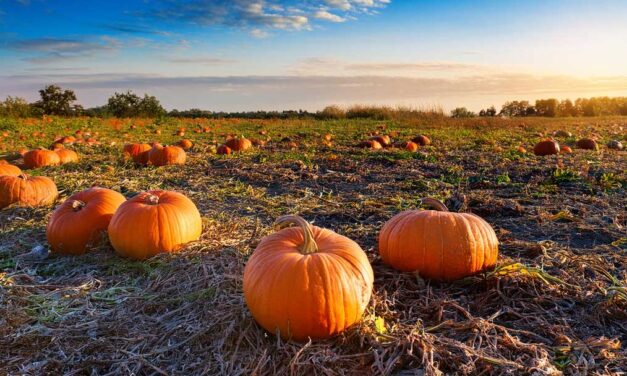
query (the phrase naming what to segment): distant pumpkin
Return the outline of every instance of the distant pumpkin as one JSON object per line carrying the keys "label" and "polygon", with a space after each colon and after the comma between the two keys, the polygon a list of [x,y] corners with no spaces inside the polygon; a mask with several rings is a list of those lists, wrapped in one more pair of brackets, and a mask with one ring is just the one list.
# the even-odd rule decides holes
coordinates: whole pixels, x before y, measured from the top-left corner
{"label": "distant pumpkin", "polygon": [[561,147],[560,153],[564,154],[568,154],[572,153],[572,149],[568,146],[565,146]]}
{"label": "distant pumpkin", "polygon": [[148,155],[149,163],[154,166],[177,165],[181,165],[185,164],[186,160],[186,155],[185,151],[181,148],[177,146],[169,146],[163,147],[159,146],[155,146],[149,151]]}
{"label": "distant pumpkin", "polygon": [[122,256],[141,260],[166,252],[177,252],[188,243],[199,239],[202,232],[202,222],[200,214],[192,201],[181,193],[169,191],[147,191],[139,194],[123,203],[115,213],[108,227],[109,238],[115,251]]}
{"label": "distant pumpkin", "polygon": [[181,139],[177,144],[177,145],[185,150],[188,150],[192,148],[193,146],[193,144],[191,140],[187,139]]}
{"label": "distant pumpkin", "polygon": [[55,166],[60,164],[60,159],[59,155],[55,152],[50,150],[42,149],[36,149],[27,152],[24,156],[24,167],[28,169],[32,169],[49,166]]}
{"label": "distant pumpkin", "polygon": [[357,147],[376,150],[381,149],[382,149],[382,145],[377,141],[373,140],[366,140],[368,141],[363,141],[358,144]]}
{"label": "distant pumpkin", "polygon": [[577,144],[576,144],[578,148],[588,150],[598,150],[598,145],[596,141],[592,139],[588,138],[584,138],[579,140],[578,139]]}
{"label": "distant pumpkin", "polygon": [[249,149],[253,146],[252,145],[251,141],[242,136],[242,137],[238,138],[234,138],[228,139],[225,143],[225,145],[232,149],[232,151],[238,152],[243,151]]}
{"label": "distant pumpkin", "polygon": [[370,138],[370,140],[373,140],[378,142],[381,146],[386,147],[390,145],[391,144],[391,140],[389,136],[385,135],[378,135]]}
{"label": "distant pumpkin", "polygon": [[57,187],[51,179],[42,176],[30,177],[24,174],[17,176],[0,176],[0,209],[1,209],[13,204],[17,204],[21,206],[43,206],[52,204],[56,199],[58,195]]}
{"label": "distant pumpkin", "polygon": [[554,135],[557,137],[572,137],[572,133],[567,131],[562,130],[558,130],[554,132]]}
{"label": "distant pumpkin", "polygon": [[229,155],[232,153],[232,149],[229,147],[225,145],[221,145],[216,149],[217,154],[222,155]]}
{"label": "distant pumpkin", "polygon": [[119,193],[106,188],[94,187],[72,195],[54,211],[47,225],[46,235],[53,252],[61,254],[78,255],[83,254],[88,251],[90,247],[97,246],[102,237],[102,233],[106,231],[113,215],[120,205],[127,200]]}
{"label": "distant pumpkin", "polygon": [[560,145],[554,140],[548,139],[538,142],[534,147],[534,154],[538,156],[542,156],[558,154],[560,151]]}
{"label": "distant pumpkin", "polygon": [[148,153],[151,149],[151,146],[149,144],[139,143],[128,144],[124,145],[123,150],[125,158],[130,158],[136,163],[142,165],[146,165],[148,162]]}
{"label": "distant pumpkin", "polygon": [[623,149],[623,145],[620,141],[616,140],[612,140],[608,142],[607,147],[611,149],[617,150],[621,150]]}
{"label": "distant pumpkin", "polygon": [[415,152],[419,150],[419,145],[416,143],[412,141],[405,142],[404,149],[410,152]]}
{"label": "distant pumpkin", "polygon": [[431,144],[431,141],[427,136],[423,135],[418,135],[418,136],[413,138],[412,141],[413,142],[414,142],[421,146],[426,146]]}

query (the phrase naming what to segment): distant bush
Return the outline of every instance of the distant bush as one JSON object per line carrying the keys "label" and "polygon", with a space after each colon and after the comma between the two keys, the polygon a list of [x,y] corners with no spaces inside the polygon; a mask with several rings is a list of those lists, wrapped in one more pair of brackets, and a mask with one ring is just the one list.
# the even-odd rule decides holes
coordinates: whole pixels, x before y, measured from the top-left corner
{"label": "distant bush", "polygon": [[477,115],[475,113],[469,110],[465,107],[458,107],[451,111],[451,117],[454,118],[469,118],[474,117]]}
{"label": "distant bush", "polygon": [[336,105],[331,105],[333,106],[328,106],[323,109],[323,110],[316,113],[316,117],[323,120],[342,119],[346,118],[346,111],[340,107]]}
{"label": "distant bush", "polygon": [[0,116],[5,117],[17,118],[20,117],[27,117],[32,116],[33,110],[30,104],[23,98],[15,97],[8,96],[4,101],[0,102]]}
{"label": "distant bush", "polygon": [[154,118],[162,116],[167,113],[156,98],[156,97],[145,94],[143,98],[128,90],[126,93],[116,93],[108,99],[107,108],[107,112],[112,115],[119,118],[130,117],[152,117]]}

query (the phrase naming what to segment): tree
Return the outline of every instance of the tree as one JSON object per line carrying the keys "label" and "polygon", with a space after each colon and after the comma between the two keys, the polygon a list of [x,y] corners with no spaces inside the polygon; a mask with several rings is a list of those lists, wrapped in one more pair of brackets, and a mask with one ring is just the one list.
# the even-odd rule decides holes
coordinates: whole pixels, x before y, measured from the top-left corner
{"label": "tree", "polygon": [[158,117],[164,115],[166,112],[160,104],[156,97],[145,94],[143,98],[140,97],[131,91],[130,90],[125,93],[116,93],[108,99],[107,109],[109,113],[117,117]]}
{"label": "tree", "polygon": [[23,98],[15,97],[8,96],[3,102],[0,102],[0,116],[7,117],[29,117],[32,113],[32,109],[29,103]]}
{"label": "tree", "polygon": [[71,115],[75,113],[78,108],[72,104],[78,99],[72,90],[64,90],[60,87],[56,85],[49,85],[39,91],[41,99],[33,105],[37,108],[40,109],[43,114],[48,115]]}
{"label": "tree", "polygon": [[500,114],[504,116],[513,117],[534,115],[536,111],[534,107],[530,105],[528,101],[514,101],[510,102],[506,102],[502,107]]}
{"label": "tree", "polygon": [[458,107],[451,111],[451,117],[454,118],[466,118],[475,117],[476,115],[474,112],[470,111],[465,107]]}
{"label": "tree", "polygon": [[575,106],[571,100],[570,99],[566,99],[561,101],[558,106],[558,114],[561,118],[562,117],[578,116],[578,114]]}
{"label": "tree", "polygon": [[482,109],[479,113],[479,116],[485,117],[483,116],[492,117],[497,115],[497,112],[494,106],[490,106],[490,107],[486,109]]}
{"label": "tree", "polygon": [[549,99],[544,99],[536,100],[535,105],[536,112],[538,116],[553,117],[557,116],[558,110],[558,100],[553,98]]}

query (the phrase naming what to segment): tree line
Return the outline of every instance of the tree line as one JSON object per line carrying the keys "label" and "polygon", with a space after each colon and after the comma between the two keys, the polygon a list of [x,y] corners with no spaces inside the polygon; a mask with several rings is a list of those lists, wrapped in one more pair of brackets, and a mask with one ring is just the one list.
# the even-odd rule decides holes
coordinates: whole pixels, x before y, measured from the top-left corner
{"label": "tree line", "polygon": [[[199,109],[177,110],[166,111],[156,97],[146,94],[139,96],[131,91],[116,93],[109,97],[105,105],[86,109],[76,103],[77,97],[74,91],[50,84],[39,91],[40,100],[29,104],[25,99],[9,96],[0,103],[0,117],[36,117],[44,115],[107,117],[137,117],[156,118],[164,116],[194,118],[235,118],[268,119],[272,118],[287,119],[312,117],[322,119],[341,119],[364,118],[381,120],[410,117],[444,116],[441,109],[418,110],[405,108],[394,108],[386,106],[355,106],[345,109],[338,106],[329,106],[321,111],[311,112],[302,110],[292,111],[213,112]],[[509,101],[503,104],[499,112],[492,106],[475,113],[464,107],[459,107],[452,110],[450,116],[454,118],[485,117],[493,117],[497,116],[510,117],[538,116],[545,117],[563,117],[627,115],[627,97],[594,97],[590,98],[578,98],[574,102],[569,99],[561,100],[553,98],[536,100],[534,105],[525,100]]]}

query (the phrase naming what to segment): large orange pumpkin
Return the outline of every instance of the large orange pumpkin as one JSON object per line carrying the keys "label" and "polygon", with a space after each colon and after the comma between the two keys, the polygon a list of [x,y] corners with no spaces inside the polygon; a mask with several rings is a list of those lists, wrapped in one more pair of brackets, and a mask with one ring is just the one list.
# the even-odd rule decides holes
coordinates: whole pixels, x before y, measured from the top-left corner
{"label": "large orange pumpkin", "polygon": [[78,162],[79,158],[77,153],[71,150],[63,148],[62,148],[55,151],[59,157],[60,161],[61,164],[76,163]]}
{"label": "large orange pumpkin", "polygon": [[130,158],[136,163],[142,165],[146,165],[148,162],[148,152],[152,149],[151,145],[143,143],[134,143],[130,144],[126,144],[123,148],[123,151],[125,158]]}
{"label": "large orange pumpkin", "polygon": [[33,169],[48,166],[55,166],[60,164],[60,160],[59,155],[55,152],[50,150],[42,149],[36,149],[27,152],[24,156],[24,167],[28,169]]}
{"label": "large orange pumpkin", "polygon": [[155,146],[148,152],[149,163],[155,166],[176,165],[176,164],[180,165],[185,164],[186,160],[186,155],[185,151],[181,148],[177,146]]}
{"label": "large orange pumpkin", "polygon": [[548,139],[538,142],[534,147],[534,154],[538,156],[543,156],[557,154],[560,152],[560,145],[554,140]]}
{"label": "large orange pumpkin", "polygon": [[97,245],[102,238],[102,233],[106,231],[113,215],[120,205],[127,200],[119,193],[106,188],[94,187],[75,194],[70,197],[53,212],[46,229],[46,236],[53,251],[61,254],[80,255],[88,251],[90,247]]}
{"label": "large orange pumpkin", "polygon": [[53,203],[58,195],[57,187],[51,179],[42,176],[30,177],[24,174],[17,176],[0,176],[0,209],[1,209],[13,204],[17,204],[21,206],[45,206]]}
{"label": "large orange pumpkin", "polygon": [[16,166],[10,164],[3,160],[0,160],[0,176],[17,176],[21,174],[22,172],[20,168]]}
{"label": "large orange pumpkin", "polygon": [[233,151],[237,152],[244,151],[251,148],[252,146],[252,142],[243,136],[239,138],[234,138],[228,139],[225,143],[226,147],[227,146]]}
{"label": "large orange pumpkin", "polygon": [[449,212],[445,205],[435,199],[424,199],[423,203],[430,205],[437,210],[412,210],[401,212],[388,221],[383,227],[379,236],[379,253],[385,263],[401,271],[417,271],[421,277],[440,280],[456,280],[489,269],[496,264],[498,253],[498,242],[495,232],[487,222],[474,214]]}
{"label": "large orange pumpkin", "polygon": [[108,228],[109,237],[112,245],[119,255],[136,259],[145,259],[160,253],[178,251],[186,244],[199,238],[202,231],[202,223],[200,213],[192,201],[181,193],[169,191],[150,191],[141,193],[125,202],[118,208],[111,221]]}
{"label": "large orange pumpkin", "polygon": [[299,227],[286,228],[262,239],[245,267],[243,281],[243,286],[245,301],[254,318],[263,328],[272,333],[278,333],[282,338],[303,341],[309,338],[325,338],[341,332],[353,324],[359,321],[370,299],[373,283],[373,272],[366,255],[357,243],[330,230],[309,225],[304,219],[296,216],[283,216],[276,221],[279,226],[295,224]]}

